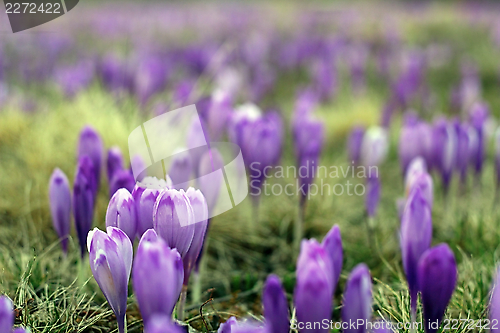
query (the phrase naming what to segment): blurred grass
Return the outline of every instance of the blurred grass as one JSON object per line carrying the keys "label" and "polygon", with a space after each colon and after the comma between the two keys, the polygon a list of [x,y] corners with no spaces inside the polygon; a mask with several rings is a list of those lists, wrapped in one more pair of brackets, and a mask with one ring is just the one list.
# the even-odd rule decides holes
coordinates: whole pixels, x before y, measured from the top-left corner
{"label": "blurred grass", "polygon": [[[8,294],[19,309],[16,323],[30,326],[33,332],[116,332],[114,318],[90,272],[88,263],[79,263],[77,245],[71,240],[69,257],[63,257],[51,223],[48,207],[47,184],[53,168],[60,167],[73,182],[78,134],[83,125],[91,124],[101,133],[106,147],[118,145],[127,159],[127,134],[149,117],[132,98],[114,98],[97,83],[71,101],[67,100],[53,87],[34,88],[28,92],[37,102],[37,113],[22,113],[14,105],[0,112],[0,293]],[[293,223],[297,216],[297,197],[282,194],[261,198],[258,226],[251,226],[253,209],[248,198],[236,208],[213,219],[201,273],[204,291],[212,287],[213,305],[208,304],[202,309],[214,328],[231,315],[260,315],[260,294],[263,281],[270,272],[282,277],[290,301],[293,293],[296,254],[291,247]],[[344,268],[335,299],[335,321],[340,319],[341,294],[349,272],[357,263],[364,262],[369,266],[374,280],[374,316],[396,322],[409,321],[409,299],[401,263],[398,239],[399,222],[394,200],[403,195],[402,179],[396,151],[400,119],[396,118],[391,134],[391,149],[388,160],[380,168],[382,196],[372,235],[367,232],[363,197],[344,195],[313,196],[308,202],[305,220],[305,236],[321,239],[334,223],[340,225],[344,246]],[[481,319],[487,316],[488,293],[499,254],[500,234],[493,176],[492,150],[490,146],[480,188],[473,187],[471,178],[466,192],[459,195],[458,184],[453,183],[449,200],[443,198],[439,177],[433,176],[436,185],[433,215],[433,244],[447,242],[454,251],[459,265],[459,282],[447,313],[447,317]],[[404,36],[411,44],[424,45],[430,42],[446,43],[453,46],[453,57],[444,67],[429,70],[428,81],[436,101],[431,113],[422,115],[430,119],[437,113],[447,113],[450,88],[458,82],[460,61],[464,55],[479,65],[485,100],[490,103],[494,115],[499,116],[500,100],[498,77],[499,50],[493,48],[484,29],[464,24],[455,12],[436,7],[423,21],[408,20],[404,25]],[[353,95],[345,78],[334,101],[320,107],[317,114],[326,123],[327,139],[321,162],[325,166],[348,167],[345,145],[345,136],[353,124],[375,125],[388,93],[386,85],[370,71],[366,95]],[[283,165],[294,165],[294,160],[288,126],[296,87],[303,83],[304,76],[281,77],[273,101],[280,107],[287,122],[287,139],[284,150]],[[94,225],[103,228],[108,196],[107,183],[103,180],[97,203]],[[129,332],[142,332],[142,323],[130,289],[128,316]],[[188,323],[199,329],[203,329],[198,304],[191,304]],[[320,178],[330,186],[348,181],[358,184],[360,179]],[[294,178],[270,179],[271,184],[294,184]],[[369,235],[375,240],[373,248],[369,244]],[[211,296],[209,291],[203,295],[205,300]]]}

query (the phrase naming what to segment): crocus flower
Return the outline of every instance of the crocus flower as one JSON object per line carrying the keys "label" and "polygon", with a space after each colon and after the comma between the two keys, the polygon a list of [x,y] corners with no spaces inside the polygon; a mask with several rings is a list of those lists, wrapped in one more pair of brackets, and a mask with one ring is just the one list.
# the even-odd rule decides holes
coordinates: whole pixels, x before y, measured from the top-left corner
{"label": "crocus flower", "polygon": [[297,160],[298,172],[300,188],[303,189],[301,199],[301,205],[304,204],[310,186],[314,180],[320,155],[323,147],[324,139],[324,124],[318,120],[314,120],[311,116],[298,116],[293,123],[293,134],[296,158]]}
{"label": "crocus flower", "polygon": [[177,325],[173,323],[170,317],[163,315],[153,315],[145,327],[144,333],[184,333],[184,331]]}
{"label": "crocus flower", "polygon": [[[457,267],[453,253],[447,244],[441,244],[426,251],[422,256],[418,265],[418,282],[421,293],[424,313],[424,325],[426,333],[433,333],[438,331],[441,322],[448,304],[455,289],[457,280]],[[437,327],[434,326],[437,321]]]}
{"label": "crocus flower", "polygon": [[153,209],[157,198],[161,191],[172,187],[170,178],[167,178],[167,181],[153,177],[145,177],[142,181],[137,183],[132,192],[132,195],[136,206],[137,220],[137,234],[139,238],[149,229],[153,229]]}
{"label": "crocus flower", "polygon": [[110,197],[112,197],[118,190],[122,188],[126,189],[130,192],[132,192],[135,186],[136,182],[134,178],[134,177],[129,170],[119,170],[114,173],[114,174],[109,186],[110,193]]}
{"label": "crocus flower", "polygon": [[160,237],[164,239],[166,243],[169,247],[177,249],[181,256],[184,258],[190,247],[194,236],[195,228],[194,224],[195,220],[193,209],[186,194],[183,190],[168,189],[160,193],[155,203],[153,210],[153,225],[154,229]]}
{"label": "crocus flower", "polygon": [[230,140],[236,144],[242,149],[242,153],[245,160],[246,154],[244,142],[245,132],[247,127],[262,117],[262,112],[259,107],[252,103],[248,103],[238,106],[235,111],[231,116],[228,123],[228,133]]}
{"label": "crocus flower", "polygon": [[79,92],[89,86],[94,76],[94,67],[92,61],[86,60],[74,65],[62,67],[58,68],[55,73],[55,80],[64,92],[67,97],[72,98]]}
{"label": "crocus flower", "polygon": [[347,148],[348,152],[349,159],[354,165],[358,165],[360,162],[361,147],[365,131],[364,127],[360,126],[355,126],[351,131],[348,138]]}
{"label": "crocus flower", "polygon": [[367,167],[375,167],[380,165],[385,159],[387,155],[388,151],[388,136],[387,132],[384,128],[378,127],[370,127],[366,132],[363,138],[361,149],[361,164]]}
{"label": "crocus flower", "polygon": [[241,321],[237,321],[235,317],[230,317],[226,322],[219,327],[218,333],[267,333],[271,332],[268,327],[264,326],[260,323],[252,319],[245,319]]}
{"label": "crocus flower", "polygon": [[192,208],[194,215],[194,235],[190,247],[183,258],[184,274],[184,285],[187,286],[191,271],[195,265],[203,247],[208,225],[208,208],[206,200],[200,190],[196,190],[191,187],[187,190],[186,195]]}
{"label": "crocus flower", "polygon": [[209,141],[214,142],[219,141],[221,137],[224,133],[225,128],[232,111],[232,101],[231,97],[226,91],[216,90],[212,95],[210,101],[210,106],[206,116],[207,126]]}
{"label": "crocus flower", "polygon": [[267,279],[263,290],[262,299],[264,310],[264,316],[266,319],[266,324],[269,333],[287,333],[290,331],[289,312],[287,299],[282,287],[280,279],[275,275],[270,275]]}
{"label": "crocus flower", "polygon": [[61,245],[64,253],[68,252],[67,251],[68,238],[70,231],[71,205],[71,196],[69,182],[65,174],[57,167],[52,174],[49,184],[49,194],[51,214],[54,228],[61,240]]}
{"label": "crocus flower", "polygon": [[218,333],[229,333],[233,332],[231,330],[233,326],[237,325],[237,319],[233,316],[234,317],[230,317],[225,323],[221,324],[217,332]]}
{"label": "crocus flower", "polygon": [[400,163],[403,175],[406,175],[406,173],[408,166],[412,160],[419,156],[422,156],[422,152],[421,143],[423,139],[421,134],[419,125],[418,118],[413,121],[407,118],[415,116],[412,114],[407,114],[403,127],[400,133],[399,144],[398,150]]}
{"label": "crocus flower", "polygon": [[[372,288],[371,277],[368,268],[365,264],[358,264],[353,270],[349,276],[343,298],[342,317],[342,321],[349,324],[348,328],[344,329],[344,333],[361,333],[366,332],[366,327],[364,324],[370,320],[372,312]],[[360,325],[356,324],[354,329],[351,327],[350,323],[357,323],[360,319],[364,323]]]}
{"label": "crocus flower", "polygon": [[218,202],[219,194],[220,189],[224,182],[223,174],[214,171],[221,169],[224,165],[224,162],[219,152],[216,148],[211,148],[203,154],[200,160],[198,174],[200,176],[197,180],[197,185],[203,194],[207,202],[209,214],[212,214]]}
{"label": "crocus flower", "polygon": [[81,255],[83,257],[85,253],[85,247],[87,235],[92,226],[95,196],[92,188],[92,183],[91,174],[89,175],[86,165],[90,164],[90,159],[85,155],[80,161],[76,172],[73,190],[73,213],[76,230],[80,245]]}
{"label": "crocus flower", "polygon": [[132,243],[136,235],[137,227],[137,220],[136,209],[134,199],[127,189],[121,188],[114,194],[109,203],[106,214],[106,227],[115,227],[125,232],[125,233],[129,238]]}
{"label": "crocus flower", "polygon": [[410,294],[412,311],[416,311],[418,287],[418,262],[421,256],[430,246],[432,235],[432,224],[430,207],[423,195],[422,191],[419,187],[415,187],[409,197],[404,210],[401,222],[400,243],[404,270],[407,278]]}
{"label": "crocus flower", "polygon": [[367,179],[367,187],[365,201],[366,210],[369,217],[372,218],[376,215],[376,212],[379,204],[380,198],[381,187],[379,177],[373,176]]}
{"label": "crocus flower", "polygon": [[178,189],[187,189],[189,181],[191,180],[191,176],[193,168],[191,158],[188,152],[184,151],[175,155],[172,159],[171,165],[168,174],[170,177],[175,188]]}
{"label": "crocus flower", "polygon": [[464,123],[463,124],[458,121],[454,121],[454,126],[456,134],[457,141],[457,145],[455,161],[457,171],[459,172],[461,184],[465,184],[467,175],[467,171],[469,163],[469,144],[469,125]]}
{"label": "crocus flower", "polygon": [[[500,322],[500,286],[499,288],[500,282],[500,268],[497,268],[496,276],[494,277],[494,281],[491,290],[491,299],[489,305],[489,318],[491,322],[497,321],[496,322],[496,323]],[[498,331],[499,329],[498,328],[494,331]]]}
{"label": "crocus flower", "polygon": [[88,156],[92,162],[94,175],[93,183],[95,187],[94,192],[97,192],[100,182],[101,169],[103,157],[103,145],[101,137],[98,133],[93,127],[89,126],[85,126],[80,133],[80,136],[78,146],[78,156],[79,160],[82,156]]}
{"label": "crocus flower", "polygon": [[134,291],[141,314],[145,324],[148,325],[150,318],[154,315],[164,315],[170,317],[182,289],[183,277],[183,268],[181,256],[176,249],[170,249],[164,241],[159,237],[151,237],[151,234],[155,234],[154,230],[149,230],[143,236],[140,242],[134,261],[132,274]]}
{"label": "crocus flower", "polygon": [[325,250],[330,258],[332,265],[333,269],[332,273],[333,279],[333,284],[335,287],[338,283],[342,269],[343,263],[343,248],[341,236],[340,229],[338,225],[334,225],[326,235],[323,240],[321,245]]}
{"label": "crocus flower", "polygon": [[[297,321],[302,323],[313,322],[320,322],[323,320],[330,320],[332,308],[332,296],[334,288],[333,283],[333,277],[331,273],[333,268],[328,255],[321,245],[314,240],[304,240],[301,245],[301,249],[297,264],[296,274],[297,278],[294,294],[294,302],[296,310]],[[314,329],[305,329],[301,331],[307,333],[318,332],[328,332],[328,328],[316,328]]]}
{"label": "crocus flower", "polygon": [[102,80],[104,85],[110,90],[115,93],[126,91],[130,91],[133,86],[133,79],[130,71],[125,61],[116,57],[112,55],[106,55],[102,60],[101,58],[98,68],[98,73]]}
{"label": "crocus flower", "polygon": [[120,333],[125,332],[125,319],[127,303],[128,285],[132,266],[133,250],[131,241],[124,232],[117,228],[111,227],[107,227],[107,234],[97,228],[89,232],[87,242],[90,266],[95,279],[106,298],[116,316],[118,323],[118,329]]}
{"label": "crocus flower", "polygon": [[480,174],[482,171],[485,154],[485,132],[484,127],[490,113],[488,105],[484,103],[476,103],[471,107],[470,114],[470,122],[477,135],[477,148],[475,149],[475,153],[472,157],[472,161],[474,169],[476,176]]}
{"label": "crocus flower", "polygon": [[153,95],[163,90],[167,82],[168,70],[167,61],[156,55],[144,55],[138,63],[134,79],[134,90],[141,104],[144,106]]}
{"label": "crocus flower", "polygon": [[11,300],[6,296],[0,296],[0,332],[3,333],[10,333],[11,330],[14,323],[14,319],[13,304]]}
{"label": "crocus flower", "polygon": [[428,173],[424,172],[424,173],[419,174],[412,178],[408,185],[408,196],[415,187],[421,188],[421,193],[428,205],[432,210],[433,202],[433,184],[432,177]]}
{"label": "crocus flower", "polygon": [[113,177],[117,171],[125,169],[124,168],[123,157],[120,148],[115,146],[116,147],[113,147],[108,150],[107,161],[107,172],[108,180],[111,184]]}

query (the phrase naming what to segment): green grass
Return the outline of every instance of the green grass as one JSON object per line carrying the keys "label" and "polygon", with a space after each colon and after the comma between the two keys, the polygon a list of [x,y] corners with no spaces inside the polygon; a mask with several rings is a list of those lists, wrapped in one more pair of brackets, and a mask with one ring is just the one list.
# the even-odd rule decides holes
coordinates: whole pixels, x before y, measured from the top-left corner
{"label": "green grass", "polygon": [[[91,124],[101,133],[106,147],[119,145],[127,158],[127,139],[129,132],[149,117],[131,98],[117,100],[96,84],[70,102],[50,85],[23,92],[37,99],[39,112],[28,115],[11,106],[0,112],[0,293],[10,295],[19,311],[15,324],[28,326],[35,332],[117,332],[114,316],[92,276],[87,261],[79,262],[77,238],[72,238],[68,257],[63,256],[51,224],[47,191],[49,177],[55,167],[61,168],[73,180],[76,164],[75,152],[79,130],[86,124]],[[253,212],[249,198],[236,208],[213,219],[201,273],[204,300],[215,299],[203,307],[203,315],[214,329],[231,315],[261,317],[260,295],[264,279],[271,272],[281,277],[290,300],[293,294],[296,253],[292,247],[293,224],[297,216],[297,197],[284,195],[261,198],[258,225],[252,225]],[[334,224],[340,225],[344,246],[344,268],[335,297],[334,320],[340,320],[341,295],[349,272],[357,263],[365,262],[373,275],[374,317],[399,322],[409,322],[409,298],[401,262],[398,239],[399,221],[394,201],[404,193],[396,149],[400,119],[396,118],[391,134],[391,148],[388,159],[380,168],[382,183],[382,197],[373,232],[373,247],[369,243],[363,197],[343,195],[315,196],[308,201],[305,219],[305,236],[321,239]],[[448,200],[443,197],[440,179],[434,175],[436,187],[433,214],[433,245],[446,241],[455,253],[459,267],[459,281],[446,315],[450,318],[487,319],[488,295],[496,265],[499,260],[500,226],[493,177],[493,150],[490,145],[480,188],[472,186],[472,178],[466,191],[460,194],[458,184],[453,183]],[[424,23],[408,20],[404,30],[410,42],[417,45],[435,41],[447,42],[479,63],[485,98],[491,105],[493,114],[499,116],[500,104],[499,84],[496,78],[499,51],[493,48],[483,28],[465,25],[453,12],[441,21],[431,14]],[[317,114],[326,122],[327,140],[321,161],[322,165],[348,167],[344,138],[353,124],[376,124],[387,94],[387,89],[370,71],[367,94],[353,97],[347,84],[343,84],[336,99],[320,108]],[[435,112],[446,112],[450,87],[457,82],[460,56],[455,53],[450,63],[429,73],[429,81],[437,102],[430,114],[422,114],[430,120]],[[284,149],[283,165],[294,165],[288,122],[291,113],[295,88],[304,82],[303,76],[289,74],[278,81],[278,89],[271,100],[281,107],[287,122],[287,138]],[[97,203],[94,225],[103,229],[108,197],[107,185],[103,180]],[[142,323],[131,288],[127,316],[130,332],[142,332]],[[202,331],[203,324],[199,314],[200,304],[191,304],[188,294],[188,324]],[[322,179],[330,185],[363,182],[359,179]],[[271,179],[271,183],[287,184],[295,182],[292,178]],[[456,332],[467,332],[463,327]]]}

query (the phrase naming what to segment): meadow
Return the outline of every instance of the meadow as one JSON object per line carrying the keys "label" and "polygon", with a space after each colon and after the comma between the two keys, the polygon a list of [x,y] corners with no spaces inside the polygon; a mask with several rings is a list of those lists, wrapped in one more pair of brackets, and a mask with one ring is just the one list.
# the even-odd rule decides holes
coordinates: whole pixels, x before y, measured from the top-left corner
{"label": "meadow", "polygon": [[[334,91],[317,103],[315,117],[323,123],[325,136],[318,165],[341,168],[353,167],[347,147],[349,134],[355,126],[369,127],[383,124],[388,134],[388,154],[378,167],[382,194],[375,216],[368,222],[364,195],[333,194],[311,195],[306,199],[302,237],[321,240],[335,223],[341,230],[344,257],[343,267],[335,293],[332,319],[340,322],[344,289],[350,272],[358,263],[366,263],[372,276],[373,318],[402,323],[411,321],[408,286],[403,268],[399,234],[401,222],[396,201],[405,196],[404,175],[400,165],[400,136],[408,111],[431,123],[439,117],[468,120],[468,105],[457,103],[454,93],[464,94],[459,85],[472,75],[480,84],[472,99],[488,103],[490,116],[485,126],[485,165],[477,177],[470,168],[463,186],[455,170],[447,193],[443,188],[441,175],[435,168],[431,173],[434,185],[434,201],[432,207],[432,245],[446,242],[454,253],[458,269],[458,281],[444,318],[486,320],[491,291],[499,259],[500,221],[495,160],[498,154],[494,138],[500,106],[500,7],[492,4],[341,3],[277,4],[208,3],[204,4],[81,4],[73,11],[73,20],[54,21],[50,33],[41,29],[14,35],[0,34],[0,293],[9,296],[15,305],[15,324],[30,328],[32,332],[117,332],[116,318],[93,276],[87,258],[80,259],[78,240],[72,225],[68,254],[64,255],[52,223],[48,190],[50,176],[55,168],[60,168],[74,184],[79,134],[85,125],[91,125],[101,135],[105,149],[118,145],[128,166],[128,135],[139,125],[158,114],[158,108],[173,108],[177,89],[183,80],[196,83],[199,96],[209,96],[218,81],[220,69],[210,70],[211,59],[222,49],[227,63],[247,74],[233,96],[233,107],[252,101],[263,110],[277,109],[284,124],[280,166],[296,166],[292,126],[299,91],[319,84],[314,65],[322,46],[333,52]],[[263,319],[261,296],[266,277],[272,273],[280,277],[289,302],[293,303],[298,250],[294,245],[294,224],[300,217],[299,194],[272,193],[260,196],[257,213],[250,196],[234,208],[212,219],[200,268],[201,300],[193,301],[193,280],[188,288],[185,323],[194,331],[217,330],[229,317]],[[384,124],[384,111],[391,103],[396,84],[414,53],[423,60],[421,82],[404,104],[395,106],[390,121]],[[150,94],[127,88],[128,76],[137,81],[141,70],[153,76],[159,69],[150,69],[140,61],[152,55],[165,60],[169,78]],[[104,170],[94,210],[93,226],[103,230],[110,196]],[[128,332],[142,332],[144,327],[132,286],[129,286],[127,313]],[[338,178],[319,174],[316,184],[364,184],[364,179],[340,174]],[[101,65],[115,56],[124,73],[115,82],[107,76]],[[295,184],[293,175],[268,178],[269,186]],[[422,308],[419,302],[417,320],[422,321]],[[91,64],[80,73],[75,67]],[[468,332],[466,325],[452,331]]]}

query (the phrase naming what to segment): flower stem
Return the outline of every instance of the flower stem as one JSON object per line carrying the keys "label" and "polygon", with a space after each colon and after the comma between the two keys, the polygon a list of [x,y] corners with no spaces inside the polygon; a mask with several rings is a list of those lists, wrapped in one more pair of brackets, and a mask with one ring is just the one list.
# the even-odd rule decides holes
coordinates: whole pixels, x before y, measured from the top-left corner
{"label": "flower stem", "polygon": [[124,313],[124,315],[117,318],[118,328],[118,332],[121,333],[127,333],[126,315]]}
{"label": "flower stem", "polygon": [[201,282],[200,275],[199,271],[196,271],[196,269],[193,273],[194,277],[193,275],[194,282],[193,283],[192,298],[192,302],[196,304],[201,302]]}
{"label": "flower stem", "polygon": [[187,291],[187,285],[183,285],[177,310],[177,316],[179,321],[184,321],[184,310],[186,301]]}

